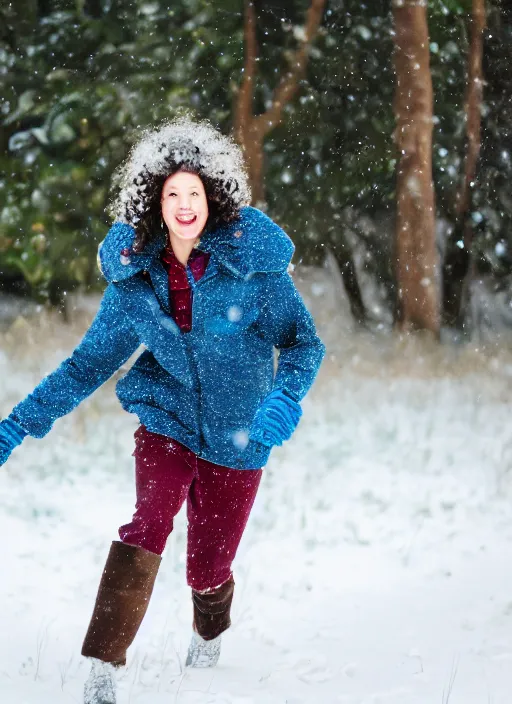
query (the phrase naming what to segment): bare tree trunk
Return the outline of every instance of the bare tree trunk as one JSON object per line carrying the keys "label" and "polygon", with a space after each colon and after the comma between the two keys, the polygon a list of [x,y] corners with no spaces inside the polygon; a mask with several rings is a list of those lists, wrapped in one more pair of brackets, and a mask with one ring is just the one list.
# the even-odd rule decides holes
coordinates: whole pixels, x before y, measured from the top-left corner
{"label": "bare tree trunk", "polygon": [[235,113],[234,128],[235,137],[243,149],[249,174],[253,202],[256,206],[264,201],[263,172],[263,147],[264,135],[261,127],[257,124],[253,115],[253,104],[256,76],[256,64],[258,57],[258,49],[256,37],[256,14],[253,0],[246,0],[245,7],[244,34],[245,58],[243,79],[239,90]]}
{"label": "bare tree trunk", "polygon": [[336,261],[345,289],[349,302],[351,312],[356,322],[361,325],[366,322],[367,316],[362,294],[357,276],[357,272],[350,245],[347,241],[344,233],[338,233],[338,237],[336,241],[331,243],[331,251]]}
{"label": "bare tree trunk", "polygon": [[447,255],[444,270],[444,319],[447,324],[463,327],[468,302],[469,286],[472,274],[472,260],[473,228],[469,214],[473,189],[476,177],[481,143],[481,107],[483,99],[483,37],[486,21],[485,0],[473,0],[470,39],[465,105],[467,147],[466,151],[463,181],[456,197],[456,215],[455,242],[462,242],[463,247],[455,245]]}
{"label": "bare tree trunk", "polygon": [[280,80],[274,91],[272,103],[268,110],[258,116],[253,114],[253,102],[257,70],[258,48],[256,38],[256,14],[253,0],[245,0],[244,38],[245,50],[244,73],[235,107],[234,130],[235,137],[244,150],[251,184],[254,205],[263,204],[265,200],[264,185],[264,171],[263,145],[266,135],[280,124],[284,107],[292,100],[298,88],[299,81],[305,70],[309,56],[309,51],[322,19],[325,0],[312,0],[307,14],[304,37],[299,47],[292,56],[289,67]]}
{"label": "bare tree trunk", "polygon": [[437,337],[440,327],[439,264],[436,244],[434,194],[432,175],[433,94],[430,67],[427,4],[424,0],[392,0],[395,29],[395,48],[394,59],[397,82],[394,104],[396,123],[395,137],[399,153],[397,180],[397,221],[396,244],[397,276],[399,308],[399,325],[406,330],[415,328],[432,331]]}

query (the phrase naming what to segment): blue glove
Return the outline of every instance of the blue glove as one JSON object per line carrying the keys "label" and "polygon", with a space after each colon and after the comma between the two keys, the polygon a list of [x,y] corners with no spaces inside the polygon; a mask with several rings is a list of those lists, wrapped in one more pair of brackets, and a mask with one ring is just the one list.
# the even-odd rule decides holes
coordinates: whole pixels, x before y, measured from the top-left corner
{"label": "blue glove", "polygon": [[0,466],[6,462],[14,448],[21,444],[28,433],[15,421],[12,415],[0,422]]}
{"label": "blue glove", "polygon": [[276,389],[269,394],[258,410],[252,424],[249,435],[250,439],[254,440],[268,447],[276,445],[280,446],[284,441],[289,439],[296,428],[302,414],[302,409],[297,402],[280,389]]}

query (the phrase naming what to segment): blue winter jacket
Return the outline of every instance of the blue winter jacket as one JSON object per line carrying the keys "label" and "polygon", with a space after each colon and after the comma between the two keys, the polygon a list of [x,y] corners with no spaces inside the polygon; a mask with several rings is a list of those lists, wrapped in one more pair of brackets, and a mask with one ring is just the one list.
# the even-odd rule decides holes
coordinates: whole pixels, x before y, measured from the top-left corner
{"label": "blue winter jacket", "polygon": [[[126,254],[134,240],[134,229],[121,222],[114,223],[98,250],[99,265],[108,283],[96,317],[77,348],[55,371],[46,376],[30,395],[13,409],[14,417],[30,435],[40,438],[48,433],[56,419],[68,413],[106,381],[142,344],[145,348],[128,373],[117,382],[116,393],[124,409],[135,414],[149,430],[176,439],[204,459],[227,467],[245,469],[260,468],[267,462],[270,449],[249,438],[249,429],[259,406],[273,388],[280,388],[300,402],[312,384],[326,349],[315,332],[315,325],[287,271],[294,247],[288,236],[260,210],[245,206],[238,221],[203,235],[198,247],[211,254],[204,276],[196,283],[187,268],[193,289],[192,330],[184,334],[171,317],[167,273],[159,258],[166,241],[163,232],[139,254]],[[280,351],[275,375],[273,360],[274,347]]]}

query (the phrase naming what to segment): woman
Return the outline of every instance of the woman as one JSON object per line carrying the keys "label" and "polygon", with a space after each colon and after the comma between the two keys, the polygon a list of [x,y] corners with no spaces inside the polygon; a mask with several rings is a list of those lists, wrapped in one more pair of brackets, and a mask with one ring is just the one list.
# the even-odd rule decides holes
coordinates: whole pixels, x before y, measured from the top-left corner
{"label": "woman", "polygon": [[[68,413],[106,381],[141,346],[145,347],[128,373],[117,383],[116,393],[124,409],[137,415],[141,424],[135,432],[136,508],[131,521],[119,529],[120,540],[112,542],[82,652],[94,664],[86,688],[86,704],[115,702],[113,668],[126,664],[126,653],[144,616],[174,517],[186,499],[188,515],[187,580],[193,592],[193,634],[186,664],[198,667],[215,665],[220,654],[220,634],[229,627],[234,584],[231,568],[270,450],[290,437],[301,416],[300,402],[313,382],[325,351],[313,323],[287,271],[294,247],[287,235],[263,213],[247,205],[250,195],[240,147],[209,125],[181,118],[144,134],[117,174],[117,195],[110,210],[116,220],[98,250],[98,264],[108,284],[95,319],[75,351],[0,423],[0,465],[27,434],[40,439],[48,433],[56,419]],[[281,352],[274,372],[274,347]]]}

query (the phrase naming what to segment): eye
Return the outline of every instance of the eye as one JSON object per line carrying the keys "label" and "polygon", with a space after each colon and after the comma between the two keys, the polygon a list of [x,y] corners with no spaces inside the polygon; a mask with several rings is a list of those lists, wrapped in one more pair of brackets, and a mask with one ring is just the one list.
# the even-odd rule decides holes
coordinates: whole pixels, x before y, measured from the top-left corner
{"label": "eye", "polygon": [[192,192],[193,197],[194,196],[198,196],[199,195],[198,192],[194,192],[196,191]]}

